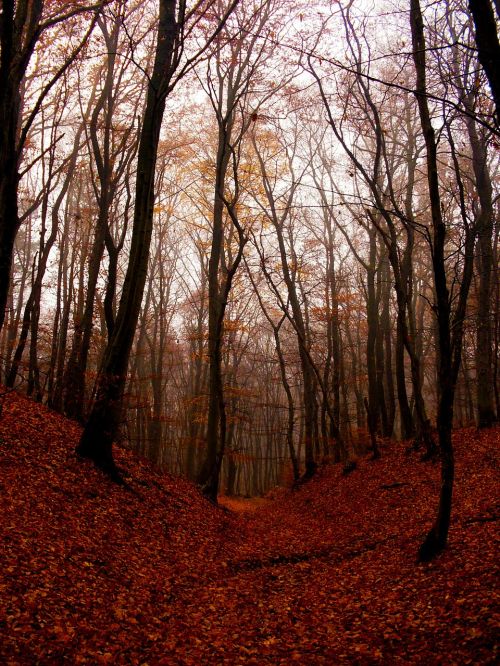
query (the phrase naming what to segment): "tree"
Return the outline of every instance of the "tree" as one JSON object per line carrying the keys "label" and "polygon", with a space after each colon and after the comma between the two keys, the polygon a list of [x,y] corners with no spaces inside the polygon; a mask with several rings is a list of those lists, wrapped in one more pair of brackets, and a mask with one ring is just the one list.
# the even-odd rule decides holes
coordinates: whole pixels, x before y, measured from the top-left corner
{"label": "tree", "polygon": [[496,7],[497,13],[496,19],[490,0],[469,0],[469,8],[473,18],[475,29],[475,38],[478,51],[478,58],[487,76],[492,91],[496,109],[496,118],[497,130],[500,125],[500,73],[498,65],[500,61],[500,43],[498,37],[497,24],[497,20],[500,20],[500,12],[497,3]]}
{"label": "tree", "polygon": [[[449,68],[453,73],[451,81],[463,110],[462,116],[469,142],[471,155],[470,159],[474,185],[477,196],[478,203],[472,206],[478,240],[476,247],[476,270],[479,280],[477,291],[476,377],[477,423],[479,427],[490,427],[496,420],[494,396],[492,334],[492,319],[491,315],[494,268],[493,243],[494,217],[494,207],[493,190],[488,151],[492,133],[486,128],[477,125],[475,117],[479,106],[480,82],[478,75],[478,64],[472,50],[461,49],[458,44],[472,42],[470,25],[468,21],[461,25],[450,11],[446,23],[451,39],[454,43],[453,54]],[[455,160],[457,180],[461,176],[457,156]],[[454,155],[457,152],[451,139]],[[443,79],[447,75],[446,71],[442,73]],[[479,4],[472,2],[470,6]]]}
{"label": "tree", "polygon": [[423,19],[419,0],[411,0],[410,18],[413,52],[416,76],[416,93],[421,126],[426,148],[426,167],[428,191],[431,213],[431,252],[436,303],[438,358],[437,364],[438,400],[437,426],[439,437],[439,447],[441,462],[441,488],[436,519],[419,550],[419,560],[424,561],[432,559],[446,547],[450,523],[454,477],[454,453],[452,441],[453,405],[457,378],[460,367],[466,303],[472,276],[474,247],[478,225],[468,225],[464,219],[465,233],[463,264],[457,301],[454,312],[447,282],[446,257],[447,226],[443,213],[440,190],[437,145],[435,131],[432,124],[427,95],[426,44]]}
{"label": "tree", "polygon": [[[41,0],[7,0],[2,3],[2,13],[0,21],[0,225],[0,329],[4,321],[10,281],[13,247],[20,223],[18,205],[19,170],[27,137],[45,97],[79,54],[88,40],[105,0],[85,5],[76,4],[65,8],[62,12],[44,14],[45,3]],[[90,26],[77,46],[69,54],[44,85],[28,114],[25,122],[21,124],[23,105],[23,84],[29,64],[40,37],[50,29],[86,12],[93,12]]]}
{"label": "tree", "polygon": [[[60,166],[56,165],[55,149],[57,144],[54,134],[58,132],[61,112],[67,102],[67,93],[55,102],[52,112],[52,128],[50,139],[50,149],[44,157],[44,164],[47,174],[42,205],[41,225],[38,249],[38,259],[32,282],[32,286],[25,307],[20,335],[11,365],[6,377],[6,385],[12,388],[15,384],[28,336],[31,335],[28,394],[36,390],[37,399],[41,400],[41,389],[39,383],[39,372],[37,358],[38,327],[40,318],[42,287],[50,254],[57,238],[60,212],[74,174],[83,131],[83,124],[78,128],[69,157]],[[58,190],[55,200],[50,208],[50,226],[47,233],[47,219],[49,215],[49,203],[50,195],[57,186]],[[45,123],[42,122],[42,134]]]}
{"label": "tree", "polygon": [[221,365],[222,337],[226,308],[233,281],[243,256],[244,247],[248,239],[239,217],[239,210],[241,193],[239,167],[243,140],[249,128],[257,116],[260,107],[268,95],[264,93],[259,100],[251,95],[250,84],[255,80],[263,61],[270,57],[266,42],[259,43],[261,33],[270,20],[274,3],[269,0],[265,0],[250,11],[243,9],[235,14],[234,26],[227,25],[228,37],[233,30],[237,32],[239,38],[230,40],[226,48],[219,44],[208,65],[206,87],[215,115],[217,127],[217,138],[212,225],[212,235],[208,273],[208,343],[209,373],[208,384],[209,396],[206,437],[207,441],[206,457],[198,477],[198,481],[207,497],[216,502],[221,468],[226,442],[227,426]]}
{"label": "tree", "polygon": [[108,251],[109,261],[105,302],[107,328],[110,336],[114,317],[111,305],[115,296],[117,256],[127,232],[126,216],[122,215],[121,241],[114,245],[111,229],[111,217],[117,202],[121,200],[120,193],[124,178],[129,177],[129,168],[137,149],[137,137],[134,131],[134,123],[127,126],[126,118],[118,116],[117,109],[120,105],[126,107],[127,115],[135,118],[141,90],[132,95],[123,74],[128,64],[127,52],[123,50],[125,57],[121,58],[119,68],[116,61],[120,53],[120,31],[125,19],[124,7],[119,5],[116,14],[110,18],[99,17],[97,22],[102,35],[107,57],[94,84],[95,88],[99,88],[86,129],[89,144],[92,185],[92,190],[95,195],[97,209],[93,240],[88,261],[88,274],[83,312],[78,321],[66,373],[65,400],[65,413],[72,418],[83,420],[85,413],[84,403],[87,368],[92,336],[94,310],[100,270],[105,247]]}
{"label": "tree", "polygon": [[256,283],[246,262],[245,262],[249,278],[251,282],[263,313],[265,317],[272,329],[279,366],[281,380],[287,399],[287,419],[286,440],[292,466],[294,483],[298,482],[300,478],[300,469],[296,451],[293,439],[295,415],[295,408],[293,396],[289,380],[287,376],[286,365],[280,338],[280,330],[286,318],[286,314],[282,315],[277,323],[275,323],[264,302],[259,292],[259,288]]}
{"label": "tree", "polygon": [[[340,457],[346,459],[347,453],[339,426],[329,401],[327,388],[312,357],[310,332],[307,313],[308,304],[303,292],[300,275],[303,265],[298,259],[295,243],[294,223],[296,219],[293,203],[302,178],[309,165],[308,161],[300,167],[301,174],[296,174],[296,165],[299,136],[295,130],[290,144],[279,141],[277,145],[271,138],[269,131],[256,129],[252,134],[252,146],[258,163],[260,182],[254,197],[266,220],[273,228],[277,244],[278,276],[273,276],[274,270],[268,266],[272,258],[267,255],[262,231],[254,245],[259,254],[262,271],[283,312],[293,327],[296,335],[300,362],[304,416],[305,479],[312,478],[317,468],[316,457],[319,451],[317,387],[319,383],[330,422],[332,436],[336,440]],[[284,290],[280,289],[281,280],[284,284]],[[287,179],[282,178],[284,170]]]}
{"label": "tree", "polygon": [[[367,192],[358,191],[358,198],[371,197],[372,205],[362,204],[359,213],[359,205],[345,202],[352,212],[357,207],[356,219],[368,230],[371,244],[370,262],[363,262],[367,273],[367,302],[369,324],[368,357],[369,385],[368,416],[374,430],[381,416],[387,422],[381,384],[377,379],[377,336],[378,322],[375,283],[376,233],[385,246],[392,270],[397,306],[396,378],[403,433],[407,437],[414,433],[406,392],[404,366],[404,349],[409,357],[417,426],[417,443],[424,441],[427,457],[434,456],[435,448],[423,395],[422,377],[422,362],[416,350],[416,335],[413,305],[413,278],[412,257],[415,244],[416,225],[412,208],[418,152],[411,123],[407,121],[408,140],[402,156],[398,154],[400,126],[392,136],[388,129],[387,110],[398,113],[391,103],[390,90],[383,86],[381,91],[376,89],[371,72],[371,53],[364,27],[355,29],[350,4],[342,14],[345,32],[353,64],[348,71],[348,88],[337,118],[333,104],[313,58],[309,56],[309,69],[317,83],[330,127],[350,162],[349,171],[358,187],[358,179]],[[407,98],[403,97],[403,112],[407,118],[410,109]],[[344,110],[347,105],[352,106],[352,117]],[[402,235],[406,241],[401,253]],[[351,138],[354,129],[356,138]]]}
{"label": "tree", "polygon": [[197,3],[189,12],[184,0],[159,0],[158,30],[153,70],[148,80],[146,104],[142,121],[137,159],[137,173],[131,246],[123,289],[112,333],[106,348],[102,365],[97,381],[96,397],[77,449],[81,456],[89,458],[117,481],[122,480],[113,460],[112,447],[120,421],[123,393],[125,387],[128,362],[140,311],[146,277],[152,231],[153,211],[155,197],[154,182],[157,153],[163,116],[167,97],[177,82],[196,61],[222,29],[227,18],[237,4],[237,0],[232,2],[201,49],[180,68],[184,47],[184,35],[203,19],[204,13],[213,3]]}

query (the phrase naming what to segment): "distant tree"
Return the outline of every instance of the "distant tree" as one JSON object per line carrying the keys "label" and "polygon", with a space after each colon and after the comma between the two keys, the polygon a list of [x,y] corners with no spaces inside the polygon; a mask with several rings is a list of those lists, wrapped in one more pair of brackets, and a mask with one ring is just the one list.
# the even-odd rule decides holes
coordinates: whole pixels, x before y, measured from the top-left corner
{"label": "distant tree", "polygon": [[286,318],[286,314],[282,315],[276,323],[268,310],[268,309],[259,291],[260,288],[252,275],[248,264],[246,264],[248,275],[256,294],[261,309],[272,330],[275,343],[276,353],[278,360],[281,380],[287,399],[287,418],[286,441],[292,467],[294,483],[298,482],[300,478],[300,468],[294,443],[295,404],[289,379],[288,379],[285,359],[280,338],[280,330]]}
{"label": "distant tree", "polygon": [[[208,389],[207,441],[206,456],[198,475],[198,481],[205,495],[213,501],[217,499],[221,469],[226,443],[227,423],[222,370],[221,366],[225,312],[233,282],[242,258],[247,236],[239,217],[241,189],[239,169],[243,140],[267,96],[266,91],[257,98],[252,95],[252,86],[258,79],[263,64],[269,59],[270,51],[266,41],[261,40],[261,34],[271,29],[268,25],[276,4],[273,0],[262,0],[250,9],[242,5],[224,31],[225,43],[218,45],[208,63],[205,87],[215,114],[217,135],[210,256],[208,270],[208,352],[209,366]],[[239,38],[229,38],[235,32]]]}
{"label": "distant tree", "polygon": [[[318,385],[324,398],[324,405],[329,417],[331,434],[337,445],[338,455],[344,459],[348,456],[333,408],[328,398],[329,392],[312,354],[312,344],[308,313],[309,303],[304,291],[300,273],[306,268],[298,257],[295,228],[297,224],[297,218],[294,212],[296,196],[304,174],[310,165],[308,161],[303,164],[297,159],[301,136],[297,130],[293,131],[291,137],[282,137],[277,127],[272,134],[268,129],[256,127],[252,135],[252,145],[258,165],[259,180],[255,182],[253,195],[267,223],[273,228],[277,248],[271,249],[262,232],[255,239],[254,245],[260,257],[261,270],[286,317],[291,324],[296,335],[302,383],[302,388],[305,465],[304,478],[312,478],[317,468],[317,456],[319,452],[318,411]],[[271,252],[276,253],[274,263]]]}

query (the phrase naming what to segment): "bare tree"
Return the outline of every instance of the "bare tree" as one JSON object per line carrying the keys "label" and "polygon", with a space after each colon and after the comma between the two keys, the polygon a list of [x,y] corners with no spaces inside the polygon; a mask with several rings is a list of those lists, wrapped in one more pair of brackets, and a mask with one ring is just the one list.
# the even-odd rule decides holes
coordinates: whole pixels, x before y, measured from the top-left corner
{"label": "bare tree", "polygon": [[473,18],[475,29],[475,37],[478,53],[478,58],[486,74],[491,87],[496,109],[496,119],[497,129],[500,128],[500,74],[498,63],[500,60],[500,44],[498,36],[497,21],[500,20],[500,14],[497,3],[496,7],[497,15],[496,19],[490,0],[469,0],[468,4]]}
{"label": "bare tree", "polygon": [[431,248],[434,285],[436,301],[435,306],[438,329],[438,405],[437,424],[441,462],[441,489],[436,520],[419,550],[419,560],[424,561],[430,560],[446,547],[450,523],[454,477],[454,454],[451,435],[453,422],[453,404],[456,385],[461,359],[464,322],[467,300],[473,269],[474,244],[476,239],[477,225],[464,223],[464,252],[459,291],[454,312],[447,282],[446,255],[447,225],[443,214],[440,190],[436,134],[432,124],[427,94],[426,44],[423,19],[419,0],[411,0],[410,21],[412,33],[413,56],[416,74],[416,93],[423,136],[425,140],[427,177],[432,229]]}
{"label": "bare tree", "polygon": [[256,7],[235,12],[233,24],[226,26],[226,40],[235,30],[238,37],[230,39],[226,47],[222,44],[218,45],[207,69],[206,89],[214,110],[217,127],[217,139],[211,244],[208,274],[208,328],[209,392],[206,457],[197,479],[205,495],[213,501],[217,499],[220,473],[226,442],[227,427],[221,366],[222,340],[225,312],[233,281],[242,258],[247,236],[238,214],[241,193],[239,169],[243,140],[266,98],[266,93],[257,99],[251,95],[250,85],[257,77],[262,64],[269,56],[268,45],[259,38],[270,18],[275,4],[270,0],[265,0]]}
{"label": "bare tree", "polygon": [[184,38],[202,18],[207,7],[214,3],[197,3],[190,11],[183,0],[160,0],[159,8],[157,40],[152,74],[148,79],[146,105],[142,122],[137,159],[137,173],[131,246],[124,285],[112,333],[106,348],[100,373],[97,382],[96,397],[77,449],[80,455],[91,459],[117,481],[122,479],[113,461],[112,446],[120,422],[123,392],[126,382],[126,373],[144,290],[152,231],[153,209],[155,197],[154,182],[157,153],[161,127],[167,97],[181,76],[187,72],[220,32],[227,18],[237,4],[237,0],[230,4],[201,49],[185,63],[181,65],[185,45]]}
{"label": "bare tree", "polygon": [[[2,3],[2,12],[0,22],[0,226],[0,328],[3,324],[9,288],[13,248],[20,223],[18,207],[18,190],[20,179],[20,167],[28,134],[46,96],[83,49],[92,31],[105,0],[85,5],[76,5],[55,15],[51,10],[44,13],[45,3],[41,0],[25,0],[19,1],[7,0]],[[74,50],[68,55],[43,86],[31,109],[25,114],[26,120],[21,124],[23,105],[23,84],[29,64],[41,35],[52,28],[86,12],[90,12],[92,17],[88,29]]]}

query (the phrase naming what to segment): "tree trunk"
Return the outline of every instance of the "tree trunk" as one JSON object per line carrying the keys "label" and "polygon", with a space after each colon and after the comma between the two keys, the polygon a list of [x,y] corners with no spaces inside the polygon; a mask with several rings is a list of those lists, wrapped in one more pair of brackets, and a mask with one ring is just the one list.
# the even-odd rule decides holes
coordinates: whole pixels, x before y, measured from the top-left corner
{"label": "tree trunk", "polygon": [[385,375],[384,380],[386,401],[387,417],[386,428],[383,433],[385,437],[392,437],[394,429],[394,425],[396,409],[394,390],[394,382],[392,356],[392,340],[390,310],[390,268],[388,260],[383,262],[383,278],[382,309],[380,326],[384,344]]}
{"label": "tree trunk", "polygon": [[[230,141],[233,118],[231,113],[230,117],[219,120],[218,145],[216,178],[214,196],[212,239],[208,275],[208,350],[209,366],[208,391],[209,395],[206,438],[207,442],[206,457],[198,479],[204,493],[211,501],[216,502],[219,486],[219,480],[224,451],[226,435],[226,419],[222,379],[221,356],[223,324],[227,302],[223,299],[226,285],[221,284],[221,263],[224,250],[224,193],[227,170],[231,153]],[[225,282],[229,279],[226,275]]]}
{"label": "tree trunk", "polygon": [[[15,43],[15,32],[20,26],[15,25],[15,3],[10,0],[2,3],[2,19],[0,23],[0,199],[0,329],[3,325],[10,285],[12,257],[15,239],[19,226],[17,194],[19,181],[19,161],[18,138],[21,103],[20,87],[28,62],[15,63],[20,54],[17,51],[19,45]],[[33,2],[33,17],[36,22],[41,13],[42,2]]]}
{"label": "tree trunk", "polygon": [[[467,117],[466,122],[472,153],[472,162],[480,208],[476,222],[478,237],[478,243],[476,249],[477,266],[479,277],[476,349],[477,411],[478,428],[491,427],[496,420],[493,385],[492,330],[492,318],[490,312],[491,306],[493,266],[493,197],[491,180],[488,168],[487,149],[487,140],[480,140],[473,118]],[[473,111],[472,99],[465,99],[465,105],[469,112]]]}
{"label": "tree trunk", "polygon": [[137,162],[137,177],[133,227],[130,254],[122,295],[112,335],[107,345],[101,371],[97,381],[96,397],[77,449],[79,454],[92,460],[116,480],[120,478],[113,460],[112,445],[117,433],[121,416],[121,407],[129,356],[139,315],[146,278],[152,229],[154,194],[154,179],[157,151],[163,114],[170,81],[175,69],[174,52],[180,27],[176,20],[176,0],[161,0],[159,10],[158,33],[153,71],[148,85],[146,105],[142,126]]}
{"label": "tree trunk", "polygon": [[295,413],[294,401],[290,385],[287,379],[285,362],[281,347],[278,327],[274,327],[273,330],[280,371],[281,380],[287,397],[287,427],[286,440],[292,466],[294,482],[296,483],[300,477],[300,473],[299,464],[293,440]]}
{"label": "tree trunk", "polygon": [[[0,75],[0,89],[6,85],[0,98],[0,327],[3,326],[10,285],[12,258],[15,238],[19,227],[17,193],[19,179],[18,168],[18,156],[16,148],[16,135],[17,129],[16,122],[19,111],[19,102],[18,95],[8,93],[8,87],[13,85],[9,82],[5,83]],[[10,109],[15,118],[11,118]],[[4,23],[8,19],[4,17]]]}
{"label": "tree trunk", "polygon": [[469,8],[473,18],[475,29],[475,38],[478,51],[478,57],[489,81],[495,103],[497,125],[500,125],[500,45],[498,37],[497,24],[490,0],[469,0]]}
{"label": "tree trunk", "polygon": [[438,386],[439,390],[437,422],[441,463],[441,488],[436,519],[419,550],[419,561],[427,561],[433,558],[446,547],[450,525],[454,476],[454,454],[451,434],[452,430],[454,393],[461,359],[463,328],[467,297],[472,276],[473,254],[475,231],[467,228],[463,269],[458,302],[452,323],[450,298],[446,278],[445,248],[446,228],[442,213],[438,174],[437,146],[434,129],[431,122],[426,93],[426,47],[423,23],[419,0],[411,0],[410,19],[414,60],[416,73],[416,92],[421,126],[425,141],[427,157],[427,178],[432,220],[432,259],[438,328]]}
{"label": "tree trunk", "polygon": [[368,399],[364,401],[367,417],[367,423],[370,436],[372,451],[374,459],[380,457],[377,441],[377,436],[379,432],[380,416],[380,398],[377,373],[377,366],[376,349],[378,333],[378,321],[379,317],[378,308],[379,304],[377,300],[375,285],[376,271],[376,228],[371,228],[370,233],[370,253],[367,274],[366,299],[368,332],[367,336],[366,351],[368,383]]}

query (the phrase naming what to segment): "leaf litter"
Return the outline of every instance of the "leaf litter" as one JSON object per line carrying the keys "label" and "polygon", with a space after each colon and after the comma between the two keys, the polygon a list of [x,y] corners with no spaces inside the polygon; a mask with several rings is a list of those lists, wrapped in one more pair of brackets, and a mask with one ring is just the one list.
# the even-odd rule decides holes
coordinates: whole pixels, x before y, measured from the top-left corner
{"label": "leaf litter", "polygon": [[421,462],[400,443],[384,444],[382,460],[359,459],[357,469],[345,478],[339,465],[323,466],[315,479],[293,491],[278,489],[263,500],[221,499],[222,508],[209,504],[191,483],[159,471],[133,453],[116,447],[117,464],[126,471],[127,487],[116,486],[89,463],[79,459],[74,451],[80,432],[79,425],[13,392],[5,396],[0,428],[0,557],[0,662],[9,665],[53,664],[226,665],[405,664],[492,664],[498,661],[499,610],[498,599],[498,428],[483,432],[465,428],[453,434],[458,463],[449,549],[435,561],[425,565],[415,564],[417,548],[434,517],[439,489],[439,465]]}

